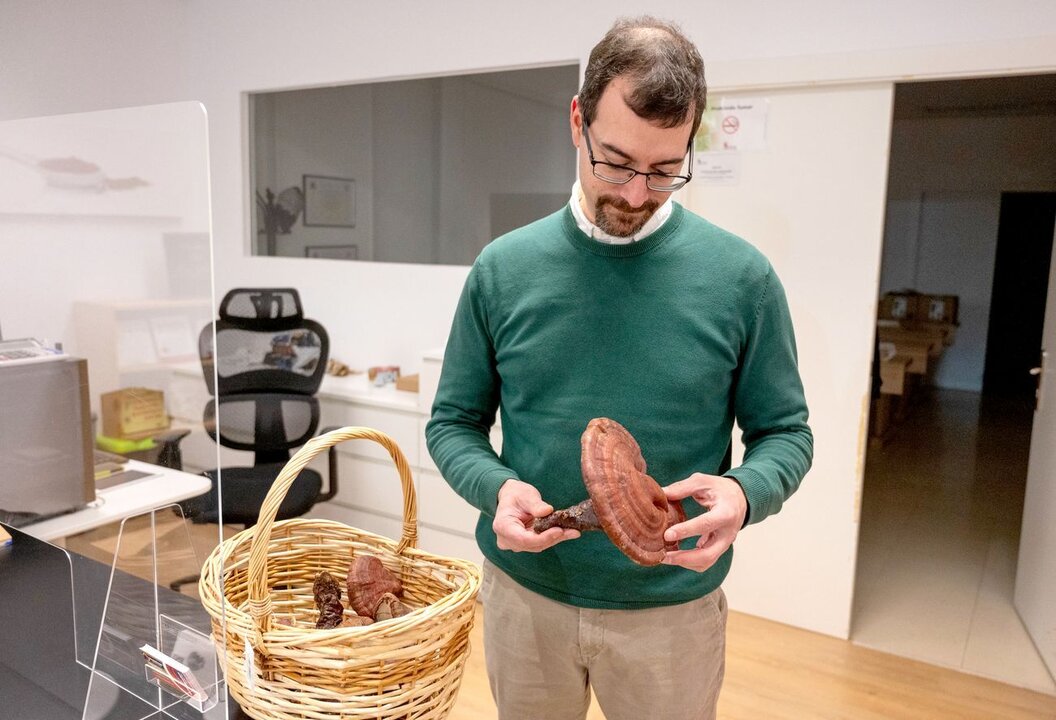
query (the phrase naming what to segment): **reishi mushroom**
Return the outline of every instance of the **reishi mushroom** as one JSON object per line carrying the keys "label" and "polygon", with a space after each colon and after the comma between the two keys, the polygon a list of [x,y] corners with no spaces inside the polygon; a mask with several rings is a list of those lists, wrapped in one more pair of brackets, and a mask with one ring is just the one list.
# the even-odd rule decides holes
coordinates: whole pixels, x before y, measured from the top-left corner
{"label": "reishi mushroom", "polygon": [[583,502],[535,520],[532,527],[535,532],[542,532],[554,526],[584,531],[602,529],[623,553],[639,564],[649,566],[660,564],[667,550],[677,550],[677,543],[665,543],[663,536],[667,528],[686,519],[681,503],[669,503],[660,485],[646,473],[646,464],[638,444],[628,430],[612,419],[601,417],[590,421],[581,438],[581,470],[589,498]]}
{"label": "reishi mushroom", "polygon": [[354,558],[347,575],[348,602],[357,615],[373,617],[381,599],[387,593],[400,597],[403,593],[402,582],[389,571],[376,556],[362,553]]}

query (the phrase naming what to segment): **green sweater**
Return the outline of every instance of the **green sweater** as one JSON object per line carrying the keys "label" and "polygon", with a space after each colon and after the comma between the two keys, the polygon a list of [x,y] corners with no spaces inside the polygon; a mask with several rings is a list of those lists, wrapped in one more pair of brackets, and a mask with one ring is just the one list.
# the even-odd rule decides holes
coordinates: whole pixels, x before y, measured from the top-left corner
{"label": "green sweater", "polygon": [[[812,460],[812,436],[797,363],[794,335],[783,289],[769,262],[753,246],[676,205],[670,218],[656,232],[630,245],[603,244],[582,233],[568,208],[496,239],[483,250],[469,273],[451,328],[440,383],[426,435],[429,451],[452,489],[481,511],[475,534],[483,555],[521,584],[556,601],[588,608],[640,608],[687,602],[718,588],[730,569],[732,547],[704,574],[673,566],[641,567],[623,555],[602,532],[590,532],[540,553],[516,553],[498,549],[491,526],[499,488],[510,477],[536,485],[545,501],[560,509],[587,497],[580,470],[580,437],[590,419],[604,415],[624,425],[639,442],[651,476],[664,486],[698,472],[729,475],[739,482],[748,499],[750,524],[774,514],[797,488]],[[742,466],[730,470],[731,434],[735,418],[743,434],[745,457]],[[487,439],[498,409],[501,415],[502,451],[497,456]],[[690,517],[701,512],[701,507],[689,498],[683,504]],[[694,547],[694,538],[683,541],[682,548]]]}

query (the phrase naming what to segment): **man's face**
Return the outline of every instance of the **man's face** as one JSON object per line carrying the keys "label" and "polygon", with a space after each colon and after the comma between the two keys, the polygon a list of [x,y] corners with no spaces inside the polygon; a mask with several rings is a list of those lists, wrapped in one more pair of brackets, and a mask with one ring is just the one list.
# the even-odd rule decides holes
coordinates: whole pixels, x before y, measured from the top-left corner
{"label": "man's face", "polygon": [[[628,80],[616,77],[606,88],[599,100],[595,117],[588,130],[595,160],[631,167],[641,172],[681,173],[689,142],[693,119],[673,128],[661,127],[636,115],[622,99],[629,89]],[[579,178],[584,197],[583,209],[588,219],[609,235],[627,237],[636,234],[670,195],[666,192],[648,189],[645,176],[636,176],[625,184],[612,184],[594,176],[583,135],[584,121],[577,98],[573,98],[570,119],[573,143],[579,150]]]}

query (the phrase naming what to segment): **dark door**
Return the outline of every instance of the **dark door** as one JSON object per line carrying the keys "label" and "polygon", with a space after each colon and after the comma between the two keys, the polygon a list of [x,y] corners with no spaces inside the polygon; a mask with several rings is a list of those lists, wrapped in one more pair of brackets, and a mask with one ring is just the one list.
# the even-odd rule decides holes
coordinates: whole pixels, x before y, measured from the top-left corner
{"label": "dark door", "polygon": [[1056,220],[1056,193],[1011,192],[1002,194],[983,383],[983,393],[1034,397],[1036,379],[1030,375],[1030,369],[1039,365],[1050,261]]}

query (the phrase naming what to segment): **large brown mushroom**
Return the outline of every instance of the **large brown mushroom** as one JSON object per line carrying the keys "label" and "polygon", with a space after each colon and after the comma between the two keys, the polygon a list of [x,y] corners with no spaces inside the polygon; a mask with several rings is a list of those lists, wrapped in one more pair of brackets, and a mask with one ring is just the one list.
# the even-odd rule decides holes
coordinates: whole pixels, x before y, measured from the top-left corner
{"label": "large brown mushroom", "polygon": [[383,565],[379,558],[369,554],[361,554],[354,557],[347,576],[348,605],[359,615],[373,617],[379,602],[383,595],[389,593],[397,597],[403,594],[402,582]]}
{"label": "large brown mushroom", "polygon": [[660,564],[667,550],[677,550],[677,543],[665,543],[663,536],[667,528],[686,519],[681,503],[669,503],[660,485],[646,473],[646,464],[638,444],[630,433],[619,423],[608,418],[595,418],[589,422],[581,438],[581,470],[589,496],[586,501],[535,520],[532,528],[538,533],[554,526],[584,531],[602,529],[622,552],[639,564],[650,566]]}

